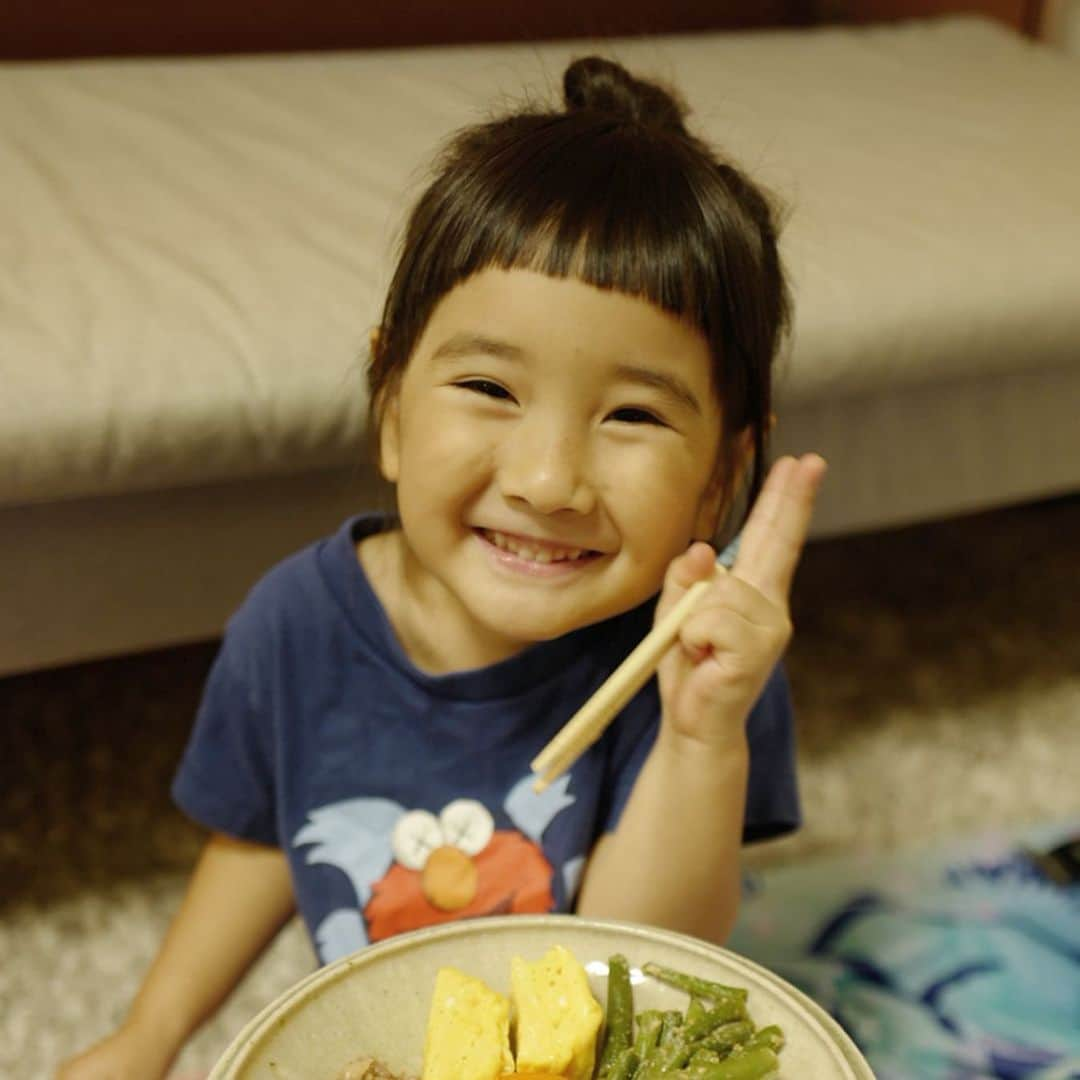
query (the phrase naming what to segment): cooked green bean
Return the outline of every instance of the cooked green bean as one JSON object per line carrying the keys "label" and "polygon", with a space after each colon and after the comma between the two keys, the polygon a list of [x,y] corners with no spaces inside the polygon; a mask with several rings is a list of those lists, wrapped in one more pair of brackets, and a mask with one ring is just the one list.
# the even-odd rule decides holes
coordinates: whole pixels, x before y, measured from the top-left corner
{"label": "cooked green bean", "polygon": [[707,1036],[719,1026],[732,1021],[748,1019],[745,1002],[735,999],[722,1002],[718,1002],[704,1014],[692,1025],[688,1022],[685,1026],[686,1030],[691,1033],[693,1039],[697,1040]]}
{"label": "cooked green bean", "polygon": [[689,1009],[681,1026],[671,1032],[666,1039],[661,1037],[659,1047],[649,1059],[663,1072],[682,1068],[690,1059],[692,1055],[702,1044],[704,1040],[734,1015],[741,1016],[743,1011],[741,1004],[732,1002],[734,1009],[721,1009],[696,1011],[692,1017]]}
{"label": "cooked green bean", "polygon": [[748,990],[704,979],[649,962],[641,969],[648,975],[689,995],[686,1011],[649,1009],[634,1015],[628,963],[621,954],[610,957],[605,1033],[594,1080],[770,1080],[778,1075],[779,1055],[785,1041],[781,1027],[772,1024],[758,1030],[747,1012]]}
{"label": "cooked green bean", "polygon": [[785,1044],[785,1037],[781,1028],[776,1025],[769,1025],[757,1030],[754,1034],[744,1045],[744,1049],[750,1049],[765,1046],[778,1053],[782,1050]]}
{"label": "cooked green bean", "polygon": [[661,1048],[667,1046],[677,1037],[683,1023],[683,1014],[676,1010],[667,1010],[662,1013],[662,1022],[658,1044]]}
{"label": "cooked green bean", "polygon": [[616,953],[609,958],[605,1036],[598,1067],[598,1075],[602,1080],[606,1080],[618,1055],[632,1047],[633,1004],[628,962],[625,956]]}
{"label": "cooked green bean", "polygon": [[775,1052],[769,1047],[762,1046],[754,1049],[736,1053],[700,1074],[703,1080],[767,1080],[778,1075],[779,1060]]}
{"label": "cooked green bean", "polygon": [[697,1024],[700,1019],[710,1008],[710,1004],[707,1000],[697,996],[693,996],[688,1005],[685,1016],[685,1022],[687,1026]]}
{"label": "cooked green bean", "polygon": [[685,1037],[683,1033],[679,1032],[667,1044],[662,1043],[650,1059],[650,1063],[657,1071],[664,1073],[678,1069],[687,1064],[695,1046]]}
{"label": "cooked green bean", "polygon": [[715,1050],[703,1046],[694,1050],[688,1064],[690,1069],[705,1067],[719,1063],[721,1059],[721,1055]]}
{"label": "cooked green bean", "polygon": [[634,1076],[634,1080],[668,1080],[667,1076],[657,1065],[653,1060],[639,1062]]}
{"label": "cooked green bean", "polygon": [[721,1025],[700,1042],[700,1048],[715,1050],[723,1056],[731,1052],[735,1047],[747,1042],[752,1038],[756,1029],[750,1020],[739,1020]]}
{"label": "cooked green bean", "polygon": [[630,1080],[637,1069],[638,1060],[633,1048],[626,1048],[616,1053],[609,1067],[607,1074],[607,1080]]}
{"label": "cooked green bean", "polygon": [[662,1013],[658,1010],[644,1010],[636,1016],[636,1030],[633,1048],[639,1062],[643,1063],[656,1048],[659,1038],[662,1022]]}
{"label": "cooked green bean", "polygon": [[703,997],[715,1001],[725,1001],[734,998],[745,1002],[748,996],[746,988],[732,987],[680,972],[652,962],[647,962],[641,969],[647,974],[667,984],[682,990],[693,996]]}
{"label": "cooked green bean", "polygon": [[637,1070],[633,1080],[662,1080],[666,1070],[665,1063],[682,1025],[683,1018],[682,1013],[676,1010],[667,1010],[658,1013],[659,1021],[659,1030],[652,1047],[640,1056]]}

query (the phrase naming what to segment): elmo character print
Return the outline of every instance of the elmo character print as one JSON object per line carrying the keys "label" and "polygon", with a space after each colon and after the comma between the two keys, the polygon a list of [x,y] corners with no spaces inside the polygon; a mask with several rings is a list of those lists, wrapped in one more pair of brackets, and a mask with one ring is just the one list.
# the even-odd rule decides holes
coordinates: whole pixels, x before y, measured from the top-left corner
{"label": "elmo character print", "polygon": [[[497,828],[492,814],[482,802],[465,798],[452,799],[438,812],[404,807],[389,799],[355,798],[311,811],[292,842],[295,848],[307,848],[306,864],[332,864],[348,876],[357,899],[354,907],[334,909],[321,920],[313,936],[324,964],[368,944],[402,932],[464,918],[511,913],[544,913],[557,908],[554,887],[556,873],[540,843],[545,828],[574,799],[566,793],[569,777],[564,777],[540,794],[533,791],[531,775],[513,786],[502,805],[513,828]],[[560,869],[565,895],[573,895],[585,860],[583,853],[567,861]]]}
{"label": "elmo character print", "polygon": [[404,814],[392,832],[391,846],[395,861],[385,876],[373,884],[373,895],[364,912],[372,942],[400,932],[460,918],[522,912],[543,913],[555,906],[551,888],[552,868],[539,845],[515,830],[495,830],[493,817],[481,802],[460,798],[448,804],[437,816],[418,809]]}

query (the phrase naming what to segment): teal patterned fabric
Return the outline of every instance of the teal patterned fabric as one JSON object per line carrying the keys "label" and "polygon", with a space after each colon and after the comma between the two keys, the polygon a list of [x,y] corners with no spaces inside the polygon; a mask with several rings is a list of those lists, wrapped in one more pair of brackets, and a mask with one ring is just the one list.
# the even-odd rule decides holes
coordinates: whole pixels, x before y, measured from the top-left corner
{"label": "teal patterned fabric", "polygon": [[740,920],[728,945],[803,989],[837,1019],[857,1043],[880,1080],[1072,1080],[1080,1079],[1080,885],[1055,882],[1028,853],[1048,851],[1080,834],[1080,819],[1007,835],[987,834],[937,849],[867,857],[816,859],[748,876]]}

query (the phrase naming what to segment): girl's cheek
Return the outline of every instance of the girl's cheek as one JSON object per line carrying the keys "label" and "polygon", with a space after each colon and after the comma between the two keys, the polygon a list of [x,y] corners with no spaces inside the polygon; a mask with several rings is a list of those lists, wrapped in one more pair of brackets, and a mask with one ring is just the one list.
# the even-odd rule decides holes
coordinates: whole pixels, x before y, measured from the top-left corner
{"label": "girl's cheek", "polygon": [[432,462],[442,469],[451,468],[462,461],[468,461],[481,455],[487,441],[482,425],[468,424],[462,417],[446,412],[425,413],[410,415],[408,425],[403,427],[403,442],[407,451],[413,454],[419,461]]}
{"label": "girl's cheek", "polygon": [[703,490],[707,479],[699,464],[688,453],[668,451],[664,448],[645,445],[640,447],[621,447],[607,452],[601,471],[609,483],[631,484],[639,490],[646,489],[664,497],[665,502],[678,502],[682,497],[690,504],[699,489]]}

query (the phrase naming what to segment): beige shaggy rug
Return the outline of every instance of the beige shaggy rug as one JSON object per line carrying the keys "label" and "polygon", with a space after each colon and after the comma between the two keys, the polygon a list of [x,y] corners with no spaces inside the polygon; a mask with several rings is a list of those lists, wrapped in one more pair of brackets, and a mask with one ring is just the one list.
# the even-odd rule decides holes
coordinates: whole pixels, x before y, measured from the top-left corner
{"label": "beige shaggy rug", "polygon": [[[807,825],[797,836],[747,851],[748,863],[762,868],[822,854],[894,849],[992,825],[1058,820],[1080,810],[1080,604],[1080,497],[885,533],[816,543],[807,550],[792,600],[797,635],[787,658],[799,715],[801,773]],[[0,1078],[22,1080],[50,1077],[57,1062],[107,1032],[122,1017],[176,904],[202,837],[169,806],[167,790],[213,650],[210,644],[0,680]],[[313,966],[312,954],[298,925],[289,926],[214,1021],[201,1030],[180,1061],[180,1072],[207,1068],[249,1017]]]}

